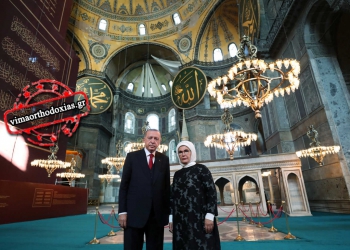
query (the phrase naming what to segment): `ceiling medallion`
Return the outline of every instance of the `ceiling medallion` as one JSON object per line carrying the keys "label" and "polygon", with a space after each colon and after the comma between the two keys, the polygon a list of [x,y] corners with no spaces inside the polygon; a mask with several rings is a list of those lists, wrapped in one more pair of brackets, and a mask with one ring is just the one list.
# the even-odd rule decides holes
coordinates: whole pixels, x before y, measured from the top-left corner
{"label": "ceiling medallion", "polygon": [[108,50],[104,44],[96,43],[92,43],[90,47],[90,52],[92,56],[96,59],[104,59],[107,55]]}
{"label": "ceiling medallion", "polygon": [[189,51],[191,49],[192,45],[192,41],[190,37],[186,35],[185,36],[181,38],[178,42],[177,46],[179,50],[181,53],[185,53]]}

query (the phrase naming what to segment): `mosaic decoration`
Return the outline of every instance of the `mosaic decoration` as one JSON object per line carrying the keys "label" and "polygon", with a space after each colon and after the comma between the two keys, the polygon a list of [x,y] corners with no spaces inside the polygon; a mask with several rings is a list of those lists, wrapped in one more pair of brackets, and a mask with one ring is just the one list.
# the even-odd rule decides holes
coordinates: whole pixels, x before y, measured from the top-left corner
{"label": "mosaic decoration", "polygon": [[[147,36],[131,36],[117,35],[111,34],[109,33],[104,36],[106,36],[108,40],[121,41],[130,41],[134,42],[139,41],[147,41],[155,39],[159,39],[178,33],[179,26],[174,26],[170,28],[162,32],[161,32]],[[76,23],[75,25],[75,20],[71,19],[70,18],[69,23],[80,29],[83,29]],[[185,20],[183,25],[181,26],[183,29],[189,26],[189,20]],[[127,19],[129,18],[125,18],[125,20]],[[94,33],[96,32],[91,32]]]}
{"label": "mosaic decoration", "polygon": [[157,2],[153,2],[152,5],[152,12],[160,11],[161,9],[158,4]]}
{"label": "mosaic decoration", "polygon": [[124,24],[120,26],[116,25],[113,25],[113,29],[116,31],[119,31],[123,33],[126,32],[132,32],[133,30],[131,26],[124,26]]}
{"label": "mosaic decoration", "polygon": [[123,3],[118,12],[120,14],[127,15],[128,13],[128,12],[126,7]]}
{"label": "mosaic decoration", "polygon": [[[97,15],[103,16],[108,19],[111,19],[115,21],[139,22],[142,21],[161,18],[165,16],[169,16],[180,8],[182,4],[182,0],[175,3],[168,3],[167,8],[163,10],[165,11],[155,12],[147,16],[140,16],[136,13],[135,12],[135,16],[128,16],[120,15],[119,10],[118,12],[119,14],[108,12],[105,11],[84,1],[82,1],[78,4],[83,8],[90,12],[94,13]],[[208,6],[211,1],[205,1],[201,6],[199,9],[201,13]],[[126,6],[125,9],[126,11]]]}
{"label": "mosaic decoration", "polygon": [[157,24],[151,24],[151,25],[150,27],[153,32],[155,29],[159,29],[160,30],[164,27],[168,27],[169,22],[166,20],[162,22],[158,22]]}
{"label": "mosaic decoration", "polygon": [[160,2],[162,6],[163,10],[165,7],[163,0],[160,0]]}
{"label": "mosaic decoration", "polygon": [[89,19],[89,17],[87,13],[83,13],[80,15],[84,22],[85,21]]}
{"label": "mosaic decoration", "polygon": [[138,114],[144,114],[145,110],[144,108],[138,108],[137,111]]}
{"label": "mosaic decoration", "polygon": [[90,46],[90,53],[94,58],[95,62],[98,63],[107,56],[110,45],[106,44],[96,43],[98,42],[92,42],[90,39],[88,42]]}
{"label": "mosaic decoration", "polygon": [[117,0],[114,1],[113,12],[116,12],[117,6]]}
{"label": "mosaic decoration", "polygon": [[187,33],[189,34],[183,36],[183,37],[179,39],[175,39],[174,42],[177,46],[179,51],[187,56],[190,54],[188,53],[192,47],[192,42],[191,35],[192,37],[192,32]]}
{"label": "mosaic decoration", "polygon": [[213,36],[212,43],[214,48],[218,48],[221,47],[221,42],[220,38],[218,34],[218,25],[216,19],[214,18],[211,23],[211,26],[213,30]]}
{"label": "mosaic decoration", "polygon": [[[241,34],[244,34],[250,37],[252,43],[254,43],[254,38],[258,36],[260,24],[259,21],[260,12],[259,14],[259,1],[257,0],[243,0],[241,4],[242,7],[241,12],[241,19],[242,29]],[[289,1],[283,1],[283,5],[284,4]]]}
{"label": "mosaic decoration", "polygon": [[148,2],[148,0],[144,0],[144,2],[146,9],[147,13],[150,13]]}
{"label": "mosaic decoration", "polygon": [[225,41],[228,42],[233,40],[233,36],[229,29],[228,28],[228,27],[225,21],[222,17],[219,17],[218,20],[220,27],[223,29],[224,33]]}
{"label": "mosaic decoration", "polygon": [[198,7],[199,6],[201,5],[201,1],[197,0],[192,1],[194,2],[188,4],[187,8],[184,8],[186,9],[182,12],[183,16],[184,17],[185,17],[189,14],[195,11]]}
{"label": "mosaic decoration", "polygon": [[145,12],[140,4],[138,4],[136,8],[135,13],[137,15],[144,15],[145,13]]}
{"label": "mosaic decoration", "polygon": [[101,9],[109,12],[112,12],[112,9],[110,4],[109,1],[106,0],[100,7]]}
{"label": "mosaic decoration", "polygon": [[131,15],[133,14],[133,0],[129,0],[130,16]]}
{"label": "mosaic decoration", "polygon": [[208,60],[208,49],[209,45],[208,44],[210,40],[210,24],[207,32],[207,35],[205,41],[205,51],[204,56],[205,60],[203,61],[207,62]]}

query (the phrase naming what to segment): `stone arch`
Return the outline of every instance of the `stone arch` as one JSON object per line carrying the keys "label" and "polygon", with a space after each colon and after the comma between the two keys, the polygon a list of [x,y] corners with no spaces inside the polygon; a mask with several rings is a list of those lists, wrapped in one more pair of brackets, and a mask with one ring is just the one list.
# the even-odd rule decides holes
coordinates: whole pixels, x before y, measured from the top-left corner
{"label": "stone arch", "polygon": [[[259,185],[259,181],[255,178],[249,175],[244,175],[246,176],[243,176],[238,180],[237,189],[239,197],[239,200],[245,204],[249,203],[249,202],[253,203],[262,201],[261,200],[260,198]],[[251,182],[251,183],[255,184],[255,187],[253,185],[250,187],[245,189],[244,186],[247,182]],[[255,196],[253,193],[255,192]]]}
{"label": "stone arch", "polygon": [[[220,176],[214,180],[214,182],[216,186],[219,191],[218,200],[219,203],[220,201],[220,205],[232,204],[232,199],[231,195],[232,195],[234,190],[233,189],[232,183],[230,179],[226,177],[222,176]],[[228,191],[225,191],[225,187],[229,189]],[[229,185],[228,187],[226,186]]]}
{"label": "stone arch", "polygon": [[300,180],[298,176],[294,173],[290,173],[287,177],[287,183],[289,192],[289,196],[291,212],[295,212],[306,211],[305,205],[303,199],[302,190],[300,184]]}

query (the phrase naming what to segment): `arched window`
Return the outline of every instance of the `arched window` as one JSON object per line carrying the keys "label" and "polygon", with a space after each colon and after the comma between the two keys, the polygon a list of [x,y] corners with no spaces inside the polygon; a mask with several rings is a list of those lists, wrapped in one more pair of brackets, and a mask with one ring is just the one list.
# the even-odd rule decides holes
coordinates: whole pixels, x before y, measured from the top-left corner
{"label": "arched window", "polygon": [[223,55],[221,49],[217,48],[215,49],[214,50],[214,62],[221,61],[223,60]]}
{"label": "arched window", "polygon": [[134,84],[130,82],[128,85],[127,90],[128,91],[132,92],[134,87]]}
{"label": "arched window", "polygon": [[166,91],[166,87],[165,84],[161,84],[162,88]]}
{"label": "arched window", "polygon": [[149,122],[149,126],[151,129],[155,129],[159,130],[159,119],[158,115],[154,114],[151,114],[147,116],[147,121]]}
{"label": "arched window", "polygon": [[125,115],[125,122],[124,129],[125,133],[127,133],[134,134],[134,130],[135,118],[134,114],[130,112],[127,112]]}
{"label": "arched window", "polygon": [[234,57],[236,56],[238,51],[237,47],[235,43],[231,43],[229,46],[229,51],[230,57]]}
{"label": "arched window", "polygon": [[175,130],[176,126],[175,111],[174,107],[173,109],[171,109],[168,115],[168,132],[170,132],[174,130]]}
{"label": "arched window", "polygon": [[146,28],[144,24],[140,24],[139,27],[139,35],[145,35],[146,33]]}
{"label": "arched window", "polygon": [[169,157],[170,163],[175,163],[177,162],[176,149],[175,141],[174,139],[170,141],[169,146]]}
{"label": "arched window", "polygon": [[173,16],[173,20],[175,25],[177,25],[181,23],[181,21],[180,17],[178,13],[174,13]]}
{"label": "arched window", "polygon": [[174,82],[170,80],[168,83],[170,87],[171,89],[173,84],[173,83]]}
{"label": "arched window", "polygon": [[107,27],[107,21],[105,19],[101,19],[99,22],[98,28],[101,30],[106,31]]}

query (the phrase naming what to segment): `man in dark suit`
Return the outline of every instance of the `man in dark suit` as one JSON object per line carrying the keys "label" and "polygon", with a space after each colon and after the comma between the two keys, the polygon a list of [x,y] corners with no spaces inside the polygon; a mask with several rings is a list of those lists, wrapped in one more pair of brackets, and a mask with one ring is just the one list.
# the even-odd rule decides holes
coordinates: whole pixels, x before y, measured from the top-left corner
{"label": "man in dark suit", "polygon": [[124,228],[124,250],[142,250],[144,235],[146,235],[146,250],[162,250],[164,238],[164,226],[168,224],[170,209],[170,175],[169,158],[165,155],[156,151],[161,141],[161,135],[159,131],[154,129],[149,129],[145,134],[144,140],[145,148],[138,151],[128,153],[123,167],[123,171],[119,193],[119,216],[118,220],[121,227]]}

